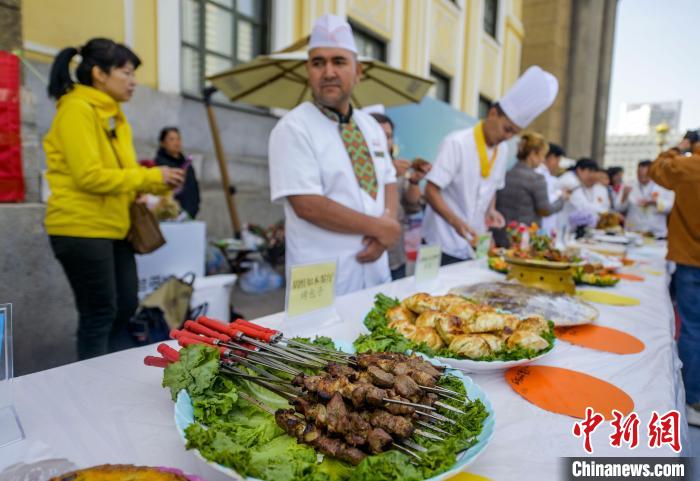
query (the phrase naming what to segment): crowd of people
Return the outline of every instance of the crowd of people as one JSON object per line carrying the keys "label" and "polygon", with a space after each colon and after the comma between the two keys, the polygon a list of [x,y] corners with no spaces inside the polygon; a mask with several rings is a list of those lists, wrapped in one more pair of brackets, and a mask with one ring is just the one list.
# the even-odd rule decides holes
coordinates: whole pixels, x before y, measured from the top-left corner
{"label": "crowd of people", "polygon": [[[497,244],[508,242],[502,231],[508,222],[540,224],[547,232],[561,232],[572,226],[572,218],[590,217],[594,226],[601,215],[612,213],[626,228],[669,240],[668,259],[676,263],[675,292],[683,324],[679,351],[685,366],[684,374],[700,372],[700,311],[696,300],[700,294],[700,146],[697,132],[689,132],[681,144],[653,160],[640,160],[635,181],[625,185],[621,167],[602,169],[595,159],[581,157],[567,172],[560,171],[564,149],[535,132],[522,132],[555,101],[558,91],[557,78],[537,66],[530,67],[474,127],[447,134],[433,162],[395,158],[393,121],[384,114],[370,114],[353,107],[350,98],[363,73],[351,27],[344,18],[326,14],[316,21],[310,37],[306,68],[313,101],[303,103],[280,118],[269,139],[271,201],[284,205],[287,266],[337,259],[336,293],[344,294],[401,278],[407,273],[403,238],[408,215],[424,211],[422,242],[441,246],[443,265],[474,258],[476,241],[491,231]],[[135,87],[134,72],[141,60],[127,47],[106,39],[93,39],[79,50],[71,47],[60,52],[52,66],[49,94],[57,100],[57,114],[44,141],[51,192],[45,222],[52,247],[70,282],[79,312],[78,347],[80,359],[114,351],[137,304],[134,253],[129,244],[130,207],[142,193],[173,194],[193,219],[199,210],[199,193],[190,161],[182,155],[180,132],[175,126],[163,129],[154,169],[137,163],[130,126],[119,105],[131,98]],[[700,420],[700,377],[685,376],[688,407]],[[508,171],[508,139],[519,134],[515,165]],[[78,52],[82,56],[73,80],[68,67]]]}

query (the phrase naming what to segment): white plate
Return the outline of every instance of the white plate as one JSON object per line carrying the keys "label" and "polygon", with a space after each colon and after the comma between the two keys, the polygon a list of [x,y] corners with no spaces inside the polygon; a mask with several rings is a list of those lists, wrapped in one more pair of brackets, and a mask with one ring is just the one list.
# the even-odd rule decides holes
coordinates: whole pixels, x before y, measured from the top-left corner
{"label": "white plate", "polygon": [[501,371],[514,367],[525,365],[534,362],[543,358],[550,354],[557,347],[557,341],[555,338],[552,349],[535,357],[528,359],[524,359],[509,361],[477,361],[469,359],[463,359],[445,358],[441,357],[435,358],[444,364],[461,370],[470,373],[479,373]]}
{"label": "white plate", "polygon": [[[456,370],[450,370],[451,374],[461,379],[465,387],[469,399],[480,399],[488,412],[488,416],[485,420],[481,432],[477,437],[477,443],[473,446],[459,455],[455,464],[449,470],[425,481],[443,481],[464,470],[467,465],[471,464],[490,442],[495,428],[495,414],[492,406],[485,392],[469,377]],[[186,444],[184,430],[195,421],[191,399],[186,391],[182,390],[178,395],[174,408],[174,415],[175,425],[184,444]],[[195,456],[213,468],[236,480],[243,481],[261,481],[256,478],[242,476],[231,469],[203,458],[199,452],[195,450]],[[353,352],[352,343],[341,341],[334,341],[341,350],[348,352]],[[435,359],[430,359],[434,365],[442,365],[443,363]]]}

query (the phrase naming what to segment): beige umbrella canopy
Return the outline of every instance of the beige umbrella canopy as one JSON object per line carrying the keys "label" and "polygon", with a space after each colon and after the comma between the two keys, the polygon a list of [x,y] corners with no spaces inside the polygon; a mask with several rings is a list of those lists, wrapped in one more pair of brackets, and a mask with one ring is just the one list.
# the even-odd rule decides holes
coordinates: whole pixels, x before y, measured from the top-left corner
{"label": "beige umbrella canopy", "polygon": [[[230,186],[227,166],[215,116],[211,104],[211,95],[218,89],[233,102],[240,102],[262,107],[291,109],[311,97],[307,83],[306,66],[307,56],[306,52],[296,50],[305,46],[308,41],[308,37],[297,42],[283,51],[258,57],[252,61],[207,78],[214,85],[204,90],[204,96],[218,163],[220,168],[222,185],[235,236],[240,236],[241,227],[234,199],[235,190]],[[420,102],[434,82],[428,79],[413,75],[391,67],[381,61],[360,57],[359,59],[363,66],[363,73],[359,83],[354,88],[351,101],[354,105],[360,107],[379,104],[391,106]]]}
{"label": "beige umbrella canopy", "polygon": [[[261,56],[250,62],[218,74],[208,77],[212,84],[233,102],[242,102],[263,107],[291,109],[311,97],[305,65],[307,58],[306,52],[286,52]],[[363,73],[359,83],[354,89],[352,96],[352,104],[360,107],[377,104],[389,106],[420,102],[434,82],[402,71],[377,60],[361,57],[359,59],[363,66]]]}

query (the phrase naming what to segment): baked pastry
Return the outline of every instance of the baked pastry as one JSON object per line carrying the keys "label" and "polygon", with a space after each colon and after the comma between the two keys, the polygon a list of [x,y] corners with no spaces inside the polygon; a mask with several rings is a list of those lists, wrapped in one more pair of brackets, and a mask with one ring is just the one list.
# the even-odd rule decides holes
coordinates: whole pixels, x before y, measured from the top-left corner
{"label": "baked pastry", "polygon": [[156,468],[127,465],[112,465],[106,464],[70,472],[50,479],[49,481],[189,481],[186,476],[160,470]]}

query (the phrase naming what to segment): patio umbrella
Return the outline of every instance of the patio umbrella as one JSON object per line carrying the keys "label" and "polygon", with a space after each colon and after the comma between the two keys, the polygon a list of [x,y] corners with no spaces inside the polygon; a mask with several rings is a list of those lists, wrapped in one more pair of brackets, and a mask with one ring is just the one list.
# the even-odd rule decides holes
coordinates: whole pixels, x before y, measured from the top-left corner
{"label": "patio umbrella", "polygon": [[[215,149],[221,173],[222,183],[235,236],[239,236],[241,228],[233,197],[234,191],[230,185],[228,173],[215,116],[210,100],[216,90],[220,91],[233,102],[240,102],[262,107],[290,109],[311,98],[305,66],[308,57],[306,51],[292,51],[303,47],[307,43],[305,38],[281,52],[260,56],[250,62],[235,67],[207,78],[213,86],[205,89],[204,96]],[[420,102],[434,82],[428,79],[411,74],[392,67],[380,61],[360,56],[359,60],[363,66],[363,73],[359,83],[355,86],[351,101],[358,107],[380,104],[391,106]]]}
{"label": "patio umbrella", "polygon": [[[207,78],[212,84],[233,102],[242,102],[263,107],[290,109],[311,98],[305,66],[307,58],[307,52],[283,52],[259,57],[252,61]],[[354,105],[360,107],[377,104],[389,106],[420,102],[434,81],[410,74],[373,59],[361,57],[359,59],[363,66],[363,72],[359,84],[353,89],[352,100]]]}

